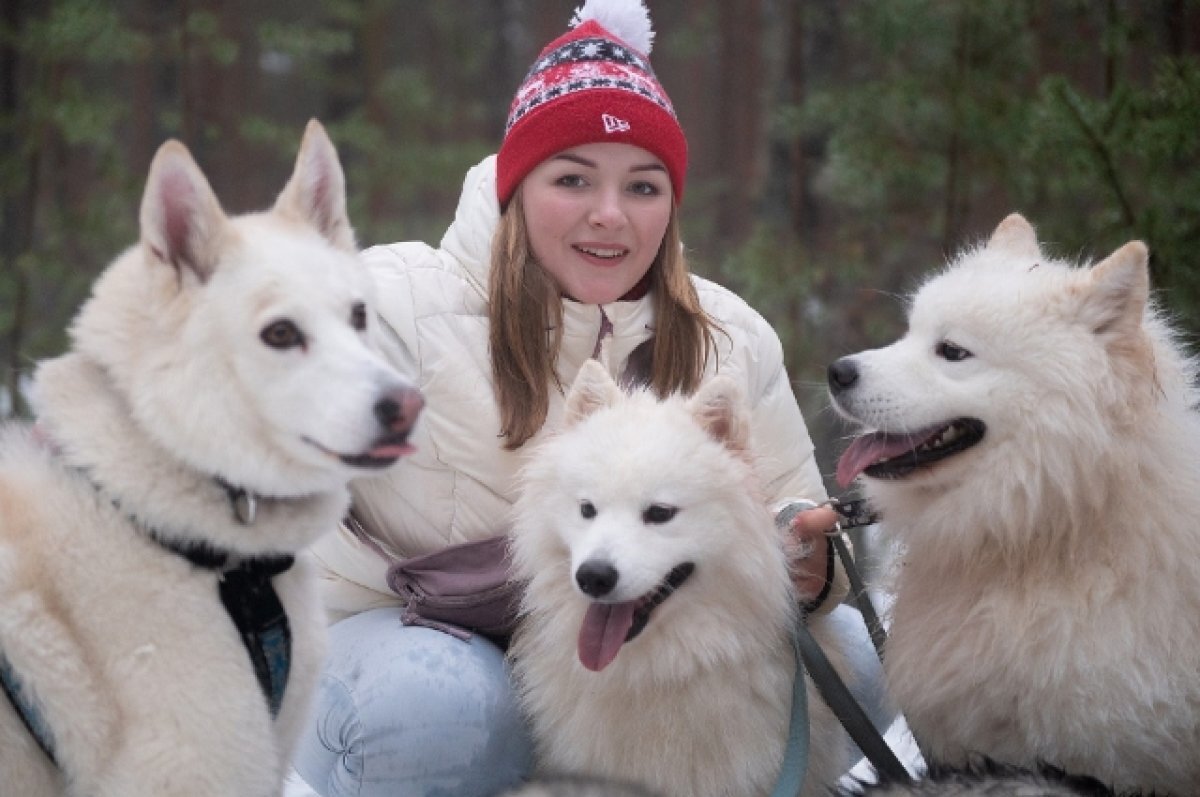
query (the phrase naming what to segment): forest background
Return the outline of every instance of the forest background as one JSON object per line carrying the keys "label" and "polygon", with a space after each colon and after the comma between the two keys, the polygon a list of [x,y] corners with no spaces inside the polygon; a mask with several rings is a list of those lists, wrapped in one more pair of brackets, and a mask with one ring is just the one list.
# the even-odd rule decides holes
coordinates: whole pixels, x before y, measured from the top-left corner
{"label": "forest background", "polygon": [[[652,60],[688,135],[691,152],[683,231],[696,270],[738,291],[776,327],[826,475],[845,432],[826,407],[824,367],[841,354],[883,344],[902,331],[905,294],[957,249],[978,242],[1011,210],[1025,213],[1054,254],[1080,260],[1101,257],[1132,237],[1150,244],[1153,283],[1191,338],[1200,328],[1200,0],[648,0],[657,39]],[[321,118],[337,144],[347,173],[352,217],[361,245],[412,239],[437,243],[451,219],[466,168],[497,147],[511,97],[541,46],[566,30],[573,0],[0,0],[0,416],[30,412],[21,388],[37,361],[64,349],[66,325],[98,272],[136,237],[137,210],[148,163],[159,143],[172,136],[187,142],[229,212],[267,207],[286,178],[306,119]]]}

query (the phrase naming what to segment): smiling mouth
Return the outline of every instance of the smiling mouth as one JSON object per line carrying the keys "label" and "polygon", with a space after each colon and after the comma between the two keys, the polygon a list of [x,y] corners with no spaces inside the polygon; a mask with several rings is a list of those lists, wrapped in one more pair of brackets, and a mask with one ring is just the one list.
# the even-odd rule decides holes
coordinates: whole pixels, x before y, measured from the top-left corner
{"label": "smiling mouth", "polygon": [[586,246],[576,245],[574,248],[579,252],[588,256],[604,260],[615,260],[628,254],[628,250],[624,248]]}
{"label": "smiling mouth", "polygon": [[665,601],[690,578],[695,570],[694,562],[685,562],[674,567],[657,587],[635,600],[619,603],[603,603],[594,601],[589,604],[580,631],[578,643],[578,655],[581,663],[589,670],[598,672],[608,666],[616,657],[623,645],[637,637],[646,627],[654,610]]}
{"label": "smiling mouth", "polygon": [[883,479],[899,479],[907,476],[919,468],[930,465],[968,450],[980,442],[986,433],[986,425],[979,419],[964,417],[909,433],[872,432],[856,438],[838,460],[836,476],[839,486],[847,487],[860,473],[872,478]]}

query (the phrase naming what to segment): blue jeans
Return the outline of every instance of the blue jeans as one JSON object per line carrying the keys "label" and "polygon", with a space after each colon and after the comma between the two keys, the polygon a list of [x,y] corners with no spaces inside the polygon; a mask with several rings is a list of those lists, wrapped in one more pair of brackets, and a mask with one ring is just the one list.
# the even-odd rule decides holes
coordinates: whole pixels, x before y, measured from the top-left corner
{"label": "blue jeans", "polygon": [[[398,609],[375,609],[343,620],[330,627],[330,651],[314,703],[313,720],[302,736],[294,762],[297,772],[321,797],[486,797],[519,784],[532,770],[532,742],[518,706],[502,651],[479,635],[465,642],[438,631],[401,624]],[[831,616],[847,650],[853,692],[882,732],[893,718],[883,701],[882,674],[859,613],[842,605]]]}
{"label": "blue jeans", "polygon": [[344,619],[329,628],[329,652],[314,702],[313,719],[301,737],[293,764],[302,778],[323,797],[485,797],[519,784],[528,774],[532,764],[532,742],[519,710],[502,650],[478,634],[465,642],[439,631],[401,624],[399,609],[375,609]]}

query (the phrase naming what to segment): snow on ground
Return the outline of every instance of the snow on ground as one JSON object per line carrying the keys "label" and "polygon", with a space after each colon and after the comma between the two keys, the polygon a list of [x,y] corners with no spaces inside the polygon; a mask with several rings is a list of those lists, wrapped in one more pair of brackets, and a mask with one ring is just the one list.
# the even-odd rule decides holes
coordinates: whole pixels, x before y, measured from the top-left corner
{"label": "snow on ground", "polygon": [[283,797],[320,797],[293,769],[285,782]]}
{"label": "snow on ground", "polygon": [[[885,734],[884,739],[896,756],[906,767],[914,777],[923,771],[923,760],[916,743],[902,716],[896,720]],[[840,781],[840,785],[847,788],[853,787],[857,783],[872,783],[876,781],[875,770],[864,757]]]}

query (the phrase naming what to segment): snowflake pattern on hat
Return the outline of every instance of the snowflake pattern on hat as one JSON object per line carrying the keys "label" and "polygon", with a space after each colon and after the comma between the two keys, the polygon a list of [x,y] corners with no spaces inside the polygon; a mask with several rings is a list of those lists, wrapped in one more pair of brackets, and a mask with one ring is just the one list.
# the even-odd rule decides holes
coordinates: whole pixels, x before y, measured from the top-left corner
{"label": "snowflake pattern on hat", "polygon": [[632,91],[654,102],[674,117],[674,110],[658,82],[648,61],[632,49],[606,39],[588,38],[569,42],[544,55],[531,68],[518,92],[508,118],[505,130],[506,134],[522,118],[532,110],[546,102],[576,91],[610,88]]}

